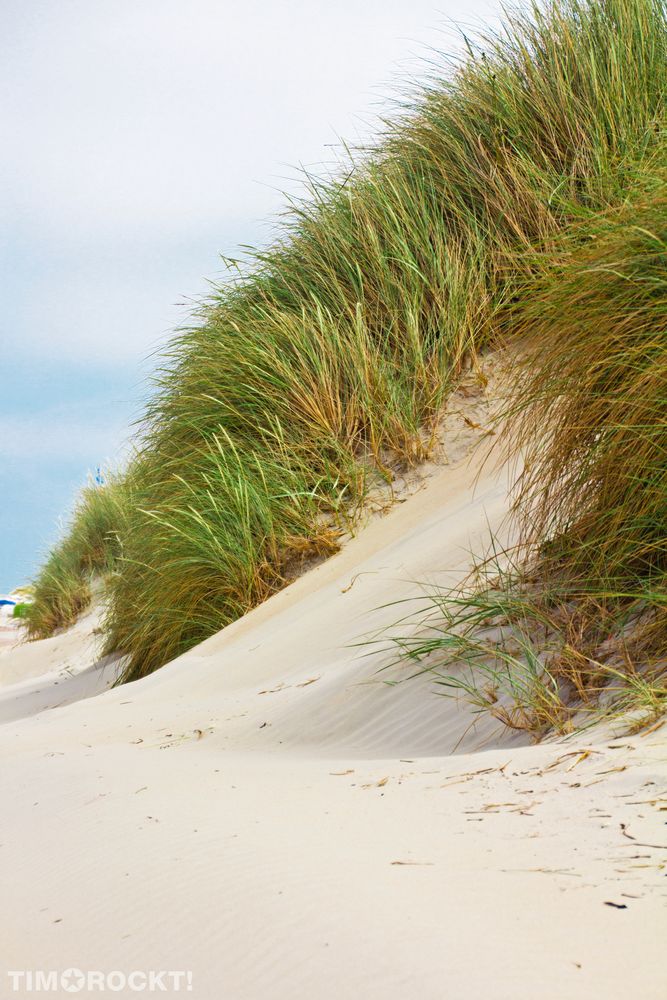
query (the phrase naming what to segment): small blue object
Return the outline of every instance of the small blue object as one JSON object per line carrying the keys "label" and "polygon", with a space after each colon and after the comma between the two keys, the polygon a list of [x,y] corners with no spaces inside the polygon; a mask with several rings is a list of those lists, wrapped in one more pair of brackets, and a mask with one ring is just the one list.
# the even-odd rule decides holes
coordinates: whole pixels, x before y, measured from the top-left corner
{"label": "small blue object", "polygon": [[105,479],[100,466],[98,466],[96,470],[95,478],[95,483],[99,486],[105,485]]}
{"label": "small blue object", "polygon": [[0,606],[14,606],[16,605],[16,601],[15,601],[8,599],[0,599]]}

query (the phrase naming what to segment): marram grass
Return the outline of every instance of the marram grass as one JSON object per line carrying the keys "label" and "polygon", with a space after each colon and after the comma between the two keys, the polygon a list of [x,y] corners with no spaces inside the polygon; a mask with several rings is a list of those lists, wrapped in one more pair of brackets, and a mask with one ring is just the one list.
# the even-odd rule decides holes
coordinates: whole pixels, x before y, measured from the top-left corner
{"label": "marram grass", "polygon": [[[148,673],[234,619],[282,586],[301,557],[334,550],[340,525],[352,521],[373,476],[390,477],[392,465],[419,462],[428,451],[429,432],[464,364],[501,334],[513,336],[511,317],[534,291],[531,280],[561,252],[558,237],[584,213],[603,213],[623,204],[644,161],[656,156],[665,109],[667,31],[665,5],[657,0],[560,0],[508,15],[503,33],[473,45],[460,65],[446,65],[388,122],[373,151],[355,156],[338,178],[310,180],[307,196],[287,209],[280,238],[270,250],[253,252],[244,274],[218,288],[202,306],[196,323],[176,336],[165,352],[127,479],[127,502],[109,541],[110,579],[107,648],[128,654],[127,679]],[[46,623],[39,634],[72,618],[57,589],[83,598],[92,566],[86,555],[86,537],[75,519],[69,536],[53,554],[38,580],[33,620]],[[86,494],[81,506],[98,502]]]}
{"label": "marram grass", "polygon": [[130,498],[130,476],[108,476],[103,487],[90,483],[81,491],[65,536],[52,550],[32,589],[33,600],[24,606],[25,610],[22,616],[26,624],[28,636],[33,639],[46,638],[58,629],[72,624],[91,601],[91,585],[96,578],[105,577],[116,567],[121,551],[121,538],[124,532],[126,511]]}
{"label": "marram grass", "polygon": [[396,639],[402,655],[429,671],[446,690],[464,694],[478,709],[488,711],[507,725],[537,734],[567,730],[605,712],[619,714],[634,710],[632,726],[649,725],[667,708],[667,164],[659,148],[621,206],[586,214],[559,239],[547,258],[541,259],[503,320],[522,344],[522,354],[510,376],[505,411],[501,415],[510,452],[522,451],[524,466],[516,485],[516,512],[523,536],[513,552],[494,552],[464,590],[435,595],[416,639]]}

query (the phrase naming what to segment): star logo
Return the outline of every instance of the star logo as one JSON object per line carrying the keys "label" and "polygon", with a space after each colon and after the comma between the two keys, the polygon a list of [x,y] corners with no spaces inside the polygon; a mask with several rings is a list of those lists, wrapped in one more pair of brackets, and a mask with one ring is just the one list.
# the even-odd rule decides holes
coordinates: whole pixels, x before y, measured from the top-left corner
{"label": "star logo", "polygon": [[64,971],[61,977],[61,986],[64,991],[70,993],[75,993],[82,990],[86,981],[86,977],[81,970],[75,968],[71,968]]}

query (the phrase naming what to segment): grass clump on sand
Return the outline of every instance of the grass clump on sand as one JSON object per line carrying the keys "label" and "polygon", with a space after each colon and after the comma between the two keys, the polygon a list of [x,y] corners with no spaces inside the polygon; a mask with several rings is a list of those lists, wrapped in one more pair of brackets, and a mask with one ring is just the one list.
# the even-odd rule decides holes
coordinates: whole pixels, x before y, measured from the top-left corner
{"label": "grass clump on sand", "polygon": [[[641,721],[650,724],[667,706],[667,168],[661,149],[637,178],[632,194],[620,207],[588,214],[568,231],[547,260],[540,261],[505,318],[524,350],[510,380],[505,418],[509,449],[523,452],[524,470],[517,481],[516,511],[522,530],[522,548],[502,558],[500,552],[478,569],[482,576],[463,594],[439,595],[428,619],[437,631],[403,647],[410,658],[420,660],[427,654],[440,682],[458,690],[509,725],[536,733],[566,729],[587,710],[625,711],[636,707]],[[460,673],[447,667],[458,660],[472,669]]]}
{"label": "grass clump on sand", "polygon": [[71,625],[91,601],[91,586],[96,578],[104,577],[112,572],[120,556],[123,524],[128,496],[129,475],[122,478],[111,477],[102,485],[90,483],[82,490],[66,533],[50,554],[31,591],[33,600],[21,606],[23,610],[21,616],[25,624],[29,638],[36,639],[47,637],[57,630]]}
{"label": "grass clump on sand", "polygon": [[[653,153],[664,108],[667,33],[664,5],[656,0],[559,0],[509,17],[503,34],[470,47],[468,57],[443,78],[435,77],[387,126],[376,147],[349,165],[343,179],[310,179],[308,196],[288,209],[281,237],[270,250],[251,253],[248,271],[219,289],[202,307],[197,325],[180,333],[167,349],[142,431],[116,567],[111,579],[106,648],[128,654],[128,679],[146,674],[236,618],[284,584],[300,557],[334,550],[340,524],[352,520],[372,475],[391,477],[392,464],[419,462],[428,452],[430,433],[467,358],[494,340],[506,313],[561,231],[583,211],[597,211],[624,199],[638,163]],[[42,590],[34,613],[48,618],[51,596]]]}
{"label": "grass clump on sand", "polygon": [[667,654],[667,163],[661,154],[658,168],[638,177],[634,191],[620,207],[591,217],[576,227],[554,260],[541,270],[509,320],[512,327],[527,345],[528,357],[516,370],[513,392],[515,401],[508,411],[512,449],[520,448],[525,456],[525,469],[517,484],[517,502],[527,543],[542,544],[536,563],[542,577],[559,582],[564,593],[645,619],[642,641],[657,654]]}

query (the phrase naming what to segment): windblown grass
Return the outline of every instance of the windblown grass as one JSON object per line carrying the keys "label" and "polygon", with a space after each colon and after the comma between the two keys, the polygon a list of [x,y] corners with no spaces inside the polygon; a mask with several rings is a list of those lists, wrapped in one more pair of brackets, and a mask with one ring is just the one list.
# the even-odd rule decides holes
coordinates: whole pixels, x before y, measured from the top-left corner
{"label": "windblown grass", "polygon": [[550,590],[546,579],[528,574],[524,563],[512,565],[509,559],[514,553],[504,553],[477,568],[478,579],[458,588],[430,595],[414,615],[400,623],[402,635],[396,634],[397,624],[391,639],[400,660],[417,667],[406,679],[428,672],[440,694],[464,698],[476,711],[488,713],[508,728],[528,733],[537,739],[549,733],[567,734],[607,718],[623,718],[625,727],[634,732],[652,725],[667,709],[667,658],[650,654],[639,639],[644,623],[642,610],[633,616],[603,601],[567,599],[561,589]]}
{"label": "windblown grass", "polygon": [[481,579],[462,593],[438,595],[428,621],[437,621],[437,633],[402,645],[408,658],[427,661],[441,683],[464,693],[479,709],[486,709],[508,725],[538,733],[564,729],[590,712],[639,710],[639,719],[650,724],[667,706],[667,164],[660,148],[622,205],[604,212],[587,213],[560,239],[548,258],[540,260],[506,316],[507,328],[522,341],[523,355],[511,378],[504,419],[510,451],[522,450],[525,465],[517,484],[516,512],[524,535],[518,552],[491,559],[480,567]]}
{"label": "windblown grass", "polygon": [[569,231],[553,258],[541,267],[508,316],[507,324],[526,346],[526,361],[516,369],[509,414],[511,447],[525,454],[525,469],[519,481],[517,501],[527,543],[544,542],[539,562],[542,573],[561,575],[575,593],[624,602],[631,592],[654,608],[663,639],[667,644],[664,598],[667,569],[667,170],[666,143],[660,150],[657,167],[650,163],[623,204],[614,210],[592,214]]}
{"label": "windblown grass", "polygon": [[129,476],[122,479],[111,476],[103,486],[90,483],[81,491],[71,521],[63,538],[54,548],[39,575],[32,591],[33,601],[21,605],[28,636],[33,639],[44,638],[73,623],[81,612],[89,605],[91,598],[91,585],[96,578],[101,578],[112,572],[120,556],[129,486]]}
{"label": "windblown grass", "polygon": [[[664,112],[667,31],[664,5],[656,0],[561,0],[509,16],[503,34],[470,46],[467,60],[445,67],[387,125],[375,149],[354,157],[337,178],[309,178],[307,196],[287,211],[281,237],[270,250],[252,252],[243,274],[223,286],[202,307],[197,325],[180,333],[168,348],[145,419],[118,560],[111,584],[107,647],[128,653],[128,679],[146,674],[231,621],[284,584],[302,554],[331,552],[341,524],[352,522],[372,476],[391,477],[393,465],[423,460],[444,401],[470,356],[494,341],[506,312],[560,232],[582,212],[603,209],[622,200],[642,160],[653,153]],[[48,618],[52,597],[42,589],[35,614]]]}

